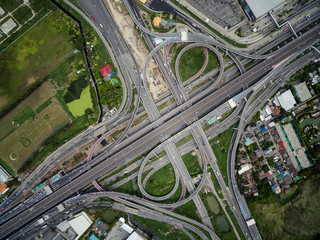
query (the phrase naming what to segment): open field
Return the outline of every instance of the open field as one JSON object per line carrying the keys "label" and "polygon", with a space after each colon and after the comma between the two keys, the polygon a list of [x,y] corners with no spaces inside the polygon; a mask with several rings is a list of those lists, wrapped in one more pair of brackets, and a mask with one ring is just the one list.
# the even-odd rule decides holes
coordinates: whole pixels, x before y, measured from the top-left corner
{"label": "open field", "polygon": [[58,30],[55,24],[56,19],[60,16],[58,14],[55,10],[45,18],[16,42],[3,52],[0,55],[0,72],[2,73],[0,76],[0,97],[4,97],[6,101],[0,101],[0,107],[4,107],[8,103],[13,101],[28,87],[40,79],[45,77],[61,63],[67,57],[74,51],[74,47],[68,40],[68,34],[66,31]]}
{"label": "open field", "polygon": [[218,67],[219,67],[219,60],[215,53],[208,49],[208,57],[209,55],[208,63],[203,73],[204,74],[208,73],[209,72]]}
{"label": "open field", "polygon": [[197,177],[198,174],[202,174],[202,170],[198,161],[198,157],[195,151],[191,151],[186,154],[182,156],[183,161],[187,168],[191,177],[192,178]]}
{"label": "open field", "polygon": [[132,183],[132,181],[128,181],[128,182],[120,186],[113,190],[116,192],[119,192],[127,194],[134,195],[133,181]]}
{"label": "open field", "polygon": [[143,218],[138,216],[134,215],[134,220],[139,224],[140,224],[150,232],[156,236],[161,239],[172,240],[185,240],[189,239],[189,237],[179,230],[178,230],[171,225],[168,224],[163,222],[160,222],[150,219]]}
{"label": "open field", "polygon": [[187,80],[196,74],[202,67],[205,61],[205,56],[204,49],[201,47],[194,47],[185,52],[181,57],[179,65],[179,71],[181,78],[182,82],[186,81]]}
{"label": "open field", "polygon": [[69,110],[72,114],[72,115],[76,117],[81,116],[85,114],[85,110],[93,107],[92,101],[90,93],[90,86],[87,86],[82,92],[80,96],[80,99],[75,100],[69,103],[67,103]]}
{"label": "open field", "polygon": [[293,200],[283,205],[282,206],[270,189],[270,194],[262,199],[257,200],[253,199],[248,199],[248,204],[252,214],[257,223],[257,226],[263,239],[281,239],[285,240],[298,239],[318,239],[320,230],[320,204],[319,200],[320,196],[320,177],[319,173],[315,173],[318,175],[314,175],[308,178],[310,179],[303,180],[298,185],[301,191],[299,195]]}
{"label": "open field", "polygon": [[6,12],[10,12],[17,8],[19,5],[23,3],[23,0],[1,0],[1,4],[0,7],[2,7]]}
{"label": "open field", "polygon": [[150,194],[156,196],[162,196],[170,192],[174,186],[175,184],[175,177],[173,167],[171,164],[168,164],[163,167],[154,173],[148,180],[145,187],[146,191]]}
{"label": "open field", "polygon": [[228,129],[223,132],[213,139],[209,141],[210,144],[217,159],[219,168],[226,184],[228,187],[227,170],[227,156],[230,142],[234,131],[233,127],[235,126],[233,125]]}
{"label": "open field", "polygon": [[51,83],[47,81],[14,109],[8,114],[0,120],[0,143],[1,149],[0,156],[14,172],[17,172],[20,167],[31,153],[45,139],[53,132],[57,129],[67,124],[70,120],[67,114],[54,96],[56,92]]}
{"label": "open field", "polygon": [[12,14],[15,19],[21,24],[23,24],[29,20],[33,15],[32,10],[26,5],[24,5],[20,7],[15,11],[12,13],[14,14]]}
{"label": "open field", "polygon": [[193,201],[192,200],[180,206],[175,208],[174,211],[176,213],[187,217],[195,220],[199,222],[201,222],[201,220],[198,214],[197,209]]}
{"label": "open field", "polygon": [[210,196],[206,198],[206,200],[211,211],[217,215],[218,213],[219,215],[220,210],[219,205],[217,201],[213,196]]}

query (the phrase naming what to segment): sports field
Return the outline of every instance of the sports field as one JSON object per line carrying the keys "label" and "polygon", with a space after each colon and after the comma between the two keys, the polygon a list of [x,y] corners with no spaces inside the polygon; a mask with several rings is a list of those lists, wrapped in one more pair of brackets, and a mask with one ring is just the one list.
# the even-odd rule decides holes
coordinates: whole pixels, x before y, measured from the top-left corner
{"label": "sports field", "polygon": [[70,122],[68,115],[55,97],[56,91],[53,85],[48,80],[8,114],[0,120],[0,158],[15,172],[17,172],[19,168],[30,154],[38,147],[40,143],[50,136],[55,130]]}
{"label": "sports field", "polygon": [[59,15],[57,11],[53,11],[16,42],[0,54],[0,108],[13,101],[30,85],[40,79],[47,76],[52,71],[74,51],[74,47],[68,40],[68,32],[57,29],[56,22],[55,22]]}

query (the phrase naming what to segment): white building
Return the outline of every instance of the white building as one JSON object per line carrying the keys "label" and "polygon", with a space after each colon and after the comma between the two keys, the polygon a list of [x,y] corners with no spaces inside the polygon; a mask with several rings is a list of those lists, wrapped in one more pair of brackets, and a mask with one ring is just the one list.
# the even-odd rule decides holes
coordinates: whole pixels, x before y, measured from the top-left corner
{"label": "white building", "polygon": [[312,96],[308,89],[308,88],[305,82],[302,82],[302,83],[295,85],[294,86],[294,87],[301,102],[303,102],[311,98]]}
{"label": "white building", "polygon": [[4,34],[8,35],[10,31],[16,27],[17,25],[13,19],[11,18],[9,19],[4,23],[0,26],[0,28]]}
{"label": "white building", "polygon": [[242,165],[240,170],[239,170],[238,174],[241,175],[246,172],[252,169],[252,165],[248,163],[247,163],[243,165]]}
{"label": "white building", "polygon": [[291,90],[287,90],[287,91],[283,93],[279,96],[277,98],[282,108],[283,108],[287,111],[293,108],[296,103],[296,102],[292,93]]}
{"label": "white building", "polygon": [[6,182],[10,177],[9,173],[0,165],[0,184]]}
{"label": "white building", "polygon": [[286,2],[286,0],[246,0],[247,3],[255,17],[257,19],[261,17],[267,13],[271,10],[275,10],[279,9],[284,6],[284,5]]}

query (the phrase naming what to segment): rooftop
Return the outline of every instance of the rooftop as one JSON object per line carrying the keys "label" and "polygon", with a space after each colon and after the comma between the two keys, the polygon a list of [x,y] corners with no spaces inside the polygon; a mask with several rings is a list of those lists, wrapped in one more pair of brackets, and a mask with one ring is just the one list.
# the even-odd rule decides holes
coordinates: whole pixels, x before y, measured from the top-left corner
{"label": "rooftop", "polygon": [[309,91],[307,86],[305,82],[302,82],[302,83],[295,85],[294,86],[295,89],[300,100],[303,102],[311,98],[312,96]]}
{"label": "rooftop", "polygon": [[155,26],[159,26],[161,22],[161,18],[157,16],[157,18],[156,16],[153,20],[153,25]]}
{"label": "rooftop", "polygon": [[256,18],[258,18],[269,12],[269,11],[274,9],[278,7],[282,4],[286,2],[285,0],[246,0],[247,3],[251,9]]}
{"label": "rooftop", "polygon": [[279,102],[280,102],[281,107],[285,109],[287,111],[293,108],[296,103],[296,102],[292,93],[291,90],[287,90],[287,91],[283,93],[279,96],[277,97]]}

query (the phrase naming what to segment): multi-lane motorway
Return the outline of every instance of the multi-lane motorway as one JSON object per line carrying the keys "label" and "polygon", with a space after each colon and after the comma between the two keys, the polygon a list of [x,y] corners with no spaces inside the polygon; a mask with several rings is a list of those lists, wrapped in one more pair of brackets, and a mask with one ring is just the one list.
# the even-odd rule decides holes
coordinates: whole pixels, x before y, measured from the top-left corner
{"label": "multi-lane motorway", "polygon": [[0,234],[1,238],[8,236],[14,231],[30,221],[38,217],[47,210],[56,205],[77,191],[83,188],[96,179],[104,175],[129,160],[151,148],[159,143],[159,139],[164,135],[172,135],[179,131],[184,124],[192,121],[195,117],[200,118],[226,100],[242,91],[242,89],[249,87],[273,69],[274,66],[294,54],[301,51],[315,42],[319,40],[319,26],[311,30],[281,49],[273,56],[254,67],[229,83],[226,84],[208,96],[193,105],[175,117],[166,121],[162,125],[139,139],[123,149],[110,156],[102,163],[93,168],[89,171],[84,173],[77,178],[34,205],[33,212],[27,211],[20,214],[0,226]]}

